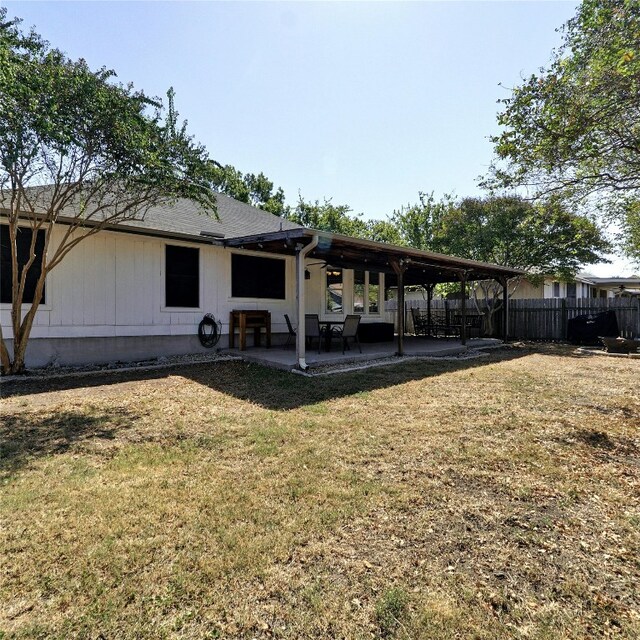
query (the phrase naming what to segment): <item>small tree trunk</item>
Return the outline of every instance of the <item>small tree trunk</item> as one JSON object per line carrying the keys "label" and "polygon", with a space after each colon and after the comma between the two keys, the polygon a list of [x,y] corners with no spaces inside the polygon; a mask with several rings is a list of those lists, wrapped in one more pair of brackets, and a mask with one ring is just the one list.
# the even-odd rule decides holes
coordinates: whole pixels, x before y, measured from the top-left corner
{"label": "small tree trunk", "polygon": [[[25,368],[25,358],[26,350],[33,323],[37,310],[42,299],[47,271],[43,270],[38,280],[34,293],[34,298],[32,303],[22,322],[14,322],[14,326],[17,325],[13,338],[13,360],[9,358],[5,342],[2,339],[2,346],[0,349],[0,357],[3,357],[6,351],[8,366],[5,366],[3,358],[3,373],[14,374],[20,374],[24,372]],[[14,300],[12,310],[15,318],[20,319],[21,313],[21,303]]]}
{"label": "small tree trunk", "polygon": [[24,361],[27,343],[27,340],[16,340],[14,336],[13,359],[9,368],[9,374],[20,374],[24,373],[25,367],[25,361]]}
{"label": "small tree trunk", "polygon": [[484,334],[487,336],[492,337],[494,333],[494,323],[493,319],[494,311],[489,308],[485,308],[482,313],[483,314]]}
{"label": "small tree trunk", "polygon": [[8,349],[0,327],[0,375],[5,375],[9,373],[11,367],[11,363]]}

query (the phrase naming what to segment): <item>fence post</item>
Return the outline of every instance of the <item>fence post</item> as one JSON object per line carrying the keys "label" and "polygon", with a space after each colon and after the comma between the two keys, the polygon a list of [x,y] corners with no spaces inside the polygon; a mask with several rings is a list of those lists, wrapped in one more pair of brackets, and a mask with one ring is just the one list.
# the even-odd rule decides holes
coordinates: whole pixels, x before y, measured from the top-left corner
{"label": "fence post", "polygon": [[567,337],[568,315],[567,307],[565,298],[561,298],[561,340],[566,342]]}

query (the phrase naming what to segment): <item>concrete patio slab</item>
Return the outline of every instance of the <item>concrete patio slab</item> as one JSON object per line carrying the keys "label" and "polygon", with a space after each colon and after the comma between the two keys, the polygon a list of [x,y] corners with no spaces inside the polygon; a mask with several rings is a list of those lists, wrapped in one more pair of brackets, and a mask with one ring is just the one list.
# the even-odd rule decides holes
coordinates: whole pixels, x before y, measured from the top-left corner
{"label": "concrete patio slab", "polygon": [[[454,356],[465,353],[470,349],[476,349],[496,347],[502,344],[501,340],[490,338],[477,338],[468,340],[466,345],[462,345],[459,340],[451,339],[435,339],[407,336],[404,341],[404,355],[411,357],[439,357]],[[306,361],[310,369],[338,364],[363,362],[393,357],[396,353],[397,347],[396,341],[385,343],[362,344],[362,353],[358,353],[357,344],[343,354],[339,347],[329,352],[306,349]],[[265,347],[250,347],[243,351],[236,349],[227,349],[224,353],[240,357],[246,361],[286,370],[290,370],[296,368],[296,359],[295,344],[287,348],[281,346]]]}

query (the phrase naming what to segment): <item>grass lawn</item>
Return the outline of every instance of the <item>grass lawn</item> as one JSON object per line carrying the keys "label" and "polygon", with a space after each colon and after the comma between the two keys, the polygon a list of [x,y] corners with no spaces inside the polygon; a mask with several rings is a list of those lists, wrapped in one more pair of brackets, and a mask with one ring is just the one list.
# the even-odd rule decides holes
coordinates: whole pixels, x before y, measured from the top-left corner
{"label": "grass lawn", "polygon": [[510,348],[475,361],[417,363],[310,379],[237,362],[142,373],[4,385],[0,412],[0,638],[640,638],[640,360],[575,355],[566,347]]}

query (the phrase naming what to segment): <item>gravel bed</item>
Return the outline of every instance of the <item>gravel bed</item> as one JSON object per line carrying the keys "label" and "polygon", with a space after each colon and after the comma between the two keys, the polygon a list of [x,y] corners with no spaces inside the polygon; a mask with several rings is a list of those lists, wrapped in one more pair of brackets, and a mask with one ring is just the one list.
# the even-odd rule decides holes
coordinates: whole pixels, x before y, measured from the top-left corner
{"label": "gravel bed", "polygon": [[108,363],[77,366],[50,366],[28,370],[22,375],[13,375],[0,378],[0,383],[38,380],[43,378],[47,380],[82,375],[102,374],[113,371],[124,372],[134,370],[150,370],[166,368],[181,365],[238,360],[242,359],[237,356],[216,352],[209,354],[193,354],[170,356],[163,356],[156,358],[138,361],[117,361]]}
{"label": "gravel bed", "polygon": [[475,359],[488,356],[488,354],[480,350],[471,350],[454,356],[401,356],[403,357],[392,356],[359,362],[355,361],[331,365],[314,366],[305,372],[295,369],[292,370],[293,373],[310,377],[323,376],[355,371],[376,367],[393,365],[408,362],[422,361],[431,362],[436,362],[449,361],[454,362]]}

